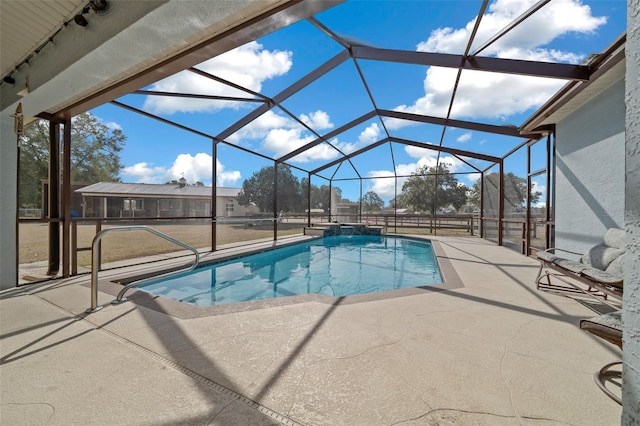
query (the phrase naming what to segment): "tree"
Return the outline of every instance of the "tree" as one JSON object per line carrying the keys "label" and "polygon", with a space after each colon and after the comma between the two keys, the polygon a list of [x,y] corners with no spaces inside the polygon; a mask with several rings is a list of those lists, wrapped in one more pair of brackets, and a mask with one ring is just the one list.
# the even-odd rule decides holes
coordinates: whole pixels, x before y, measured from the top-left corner
{"label": "tree", "polygon": [[361,199],[362,205],[362,210],[365,212],[369,212],[380,211],[384,206],[384,202],[376,193],[372,191],[368,191]]}
{"label": "tree", "polygon": [[[81,182],[92,183],[100,181],[120,181],[119,173],[122,168],[119,155],[127,138],[120,129],[111,129],[100,122],[98,118],[89,113],[83,113],[72,119],[71,128],[71,168],[70,173],[72,182]],[[25,128],[25,133],[21,143],[20,160],[20,190],[19,199],[20,206],[25,207],[39,206],[41,199],[41,180],[48,179],[49,147],[49,121],[40,120]]]}
{"label": "tree", "polygon": [[119,154],[123,147],[126,138],[120,129],[111,129],[99,121],[97,117],[89,113],[85,113],[75,117],[72,121],[71,144],[71,177],[72,181],[85,182],[114,181],[120,181],[119,174],[122,167]]}
{"label": "tree", "polygon": [[[524,211],[527,197],[527,179],[523,177],[518,177],[510,171],[504,175],[505,188],[504,192],[505,204],[505,213]],[[485,182],[485,194],[488,198],[485,200],[487,209],[497,212],[499,204],[499,173],[490,173],[484,176]],[[481,183],[479,179],[471,188],[469,194],[469,203],[480,209]],[[531,192],[531,203],[534,204],[538,202],[542,194],[540,191]]]}
{"label": "tree", "polygon": [[[416,211],[429,212],[433,212],[445,207],[452,206],[457,210],[466,203],[468,188],[464,185],[459,183],[456,177],[449,172],[448,165],[441,164],[436,167],[424,166],[413,173],[403,185],[402,190],[403,200],[406,206],[410,206]],[[436,204],[434,210],[434,195]]]}
{"label": "tree", "polygon": [[[315,185],[311,184],[310,189],[311,205],[311,209],[322,209],[325,211],[329,208],[331,200],[331,194],[328,185],[322,185],[319,187]],[[307,190],[309,187],[308,182],[309,182],[308,178],[301,178],[301,191],[303,195],[303,210],[307,210],[308,202]],[[338,188],[333,188],[338,191],[338,195],[341,195],[341,190]]]}
{"label": "tree", "polygon": [[19,199],[19,206],[23,208],[35,208],[41,205],[41,180],[47,179],[48,175],[49,145],[49,131],[48,122],[40,120],[24,128],[24,136],[21,143],[20,154]]}
{"label": "tree", "polygon": [[402,193],[397,196],[398,197],[392,198],[389,202],[389,207],[395,209],[402,209],[407,207],[407,203]]}
{"label": "tree", "polygon": [[[247,206],[253,203],[259,208],[261,212],[272,212],[274,205],[274,166],[265,166],[243,182],[242,188],[236,197],[237,200],[240,205]],[[292,173],[290,167],[280,164],[278,166],[278,209],[290,212],[293,211],[300,211],[302,208],[302,195],[300,182]]]}

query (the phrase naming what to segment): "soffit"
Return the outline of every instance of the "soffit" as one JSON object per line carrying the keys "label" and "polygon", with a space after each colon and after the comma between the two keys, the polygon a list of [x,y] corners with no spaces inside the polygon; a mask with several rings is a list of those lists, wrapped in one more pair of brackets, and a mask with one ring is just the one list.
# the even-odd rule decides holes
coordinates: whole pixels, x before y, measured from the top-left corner
{"label": "soffit", "polygon": [[626,40],[626,32],[617,39],[598,57],[590,64],[591,76],[588,81],[574,81],[567,84],[553,97],[537,110],[521,127],[521,132],[546,132],[553,126],[594,98],[625,76],[626,68],[625,50]]}
{"label": "soffit", "polygon": [[[574,112],[622,78],[624,78],[626,67],[626,61],[622,60],[614,66],[603,75],[581,90],[575,90],[568,93],[571,95],[558,99],[558,105],[549,107],[547,110],[541,110],[538,121],[533,122],[535,128],[530,125],[523,126],[523,131],[535,132],[538,129],[553,125],[560,122],[566,117]],[[568,100],[564,103],[560,102],[566,98]]]}
{"label": "soffit", "polygon": [[0,5],[0,56],[1,72],[3,77],[8,74],[43,45],[67,22],[80,12],[86,4],[86,0],[53,0],[41,1],[1,0]]}

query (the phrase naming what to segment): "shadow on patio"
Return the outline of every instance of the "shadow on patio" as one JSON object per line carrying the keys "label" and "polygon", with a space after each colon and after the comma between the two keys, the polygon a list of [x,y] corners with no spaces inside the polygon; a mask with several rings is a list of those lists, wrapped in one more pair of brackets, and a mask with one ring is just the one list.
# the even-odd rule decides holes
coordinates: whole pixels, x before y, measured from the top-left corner
{"label": "shadow on patio", "polygon": [[[619,352],[578,329],[578,320],[594,315],[588,308],[570,298],[536,291],[533,283],[538,262],[480,239],[436,237],[465,287],[448,290],[430,289],[408,297],[397,297],[360,303],[301,303],[183,320],[166,314],[161,305],[147,307],[131,302],[107,308],[87,316],[82,314],[89,300],[88,277],[80,277],[8,290],[1,299],[3,322],[2,341],[2,416],[19,424],[44,421],[50,424],[96,423],[123,424],[333,424],[370,425],[444,423],[519,424],[531,422],[595,425],[619,423],[621,408],[604,396],[593,383],[592,373],[602,365],[620,356]],[[113,296],[100,292],[100,302],[107,303]]]}

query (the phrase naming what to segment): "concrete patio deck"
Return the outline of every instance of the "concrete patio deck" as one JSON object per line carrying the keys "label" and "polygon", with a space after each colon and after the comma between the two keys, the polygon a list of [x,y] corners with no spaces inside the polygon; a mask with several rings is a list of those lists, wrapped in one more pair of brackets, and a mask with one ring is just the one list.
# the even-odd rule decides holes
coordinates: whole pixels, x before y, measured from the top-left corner
{"label": "concrete patio deck", "polygon": [[[347,304],[316,301],[186,318],[169,315],[159,300],[149,297],[145,306],[134,300],[85,315],[90,300],[89,275],[8,289],[0,293],[1,336],[0,397],[0,423],[10,425],[192,425],[261,425],[266,424],[345,425],[614,425],[620,423],[621,409],[593,384],[593,372],[622,355],[617,348],[580,330],[577,322],[596,313],[569,297],[537,291],[534,284],[538,262],[478,238],[434,237],[464,285],[458,289],[425,290],[410,296]],[[123,270],[101,272],[99,304],[113,300],[110,281]]]}

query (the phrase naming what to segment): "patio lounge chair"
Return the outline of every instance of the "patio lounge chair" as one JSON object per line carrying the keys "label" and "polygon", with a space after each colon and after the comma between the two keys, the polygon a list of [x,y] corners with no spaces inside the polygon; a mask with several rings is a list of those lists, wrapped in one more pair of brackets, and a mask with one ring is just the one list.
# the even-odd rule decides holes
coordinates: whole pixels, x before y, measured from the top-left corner
{"label": "patio lounge chair", "polygon": [[[617,308],[622,301],[623,287],[623,273],[625,253],[625,231],[621,229],[611,228],[606,233],[602,242],[594,246],[583,254],[557,248],[551,248],[537,253],[537,257],[541,264],[536,281],[537,288],[562,291],[579,292],[595,297],[601,296],[607,302],[608,295],[617,300],[617,304],[606,303]],[[551,277],[558,279],[567,285],[552,284]],[[573,255],[574,259],[579,256],[578,260],[567,259],[566,254]]]}
{"label": "patio lounge chair", "polygon": [[[622,310],[612,312],[592,318],[581,320],[580,324],[580,328],[593,334],[617,346],[622,349],[623,345],[622,334],[622,317],[621,319]],[[613,370],[612,367],[622,364],[621,360],[607,364],[598,371],[594,373],[594,379],[599,388],[609,397],[622,406],[622,400],[604,385],[606,381],[610,382],[619,386],[621,385],[621,378],[622,374],[621,370]]]}

